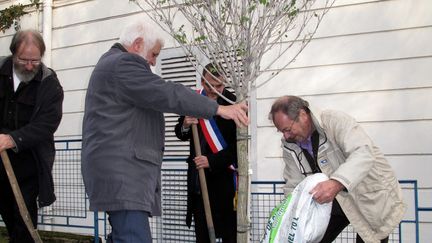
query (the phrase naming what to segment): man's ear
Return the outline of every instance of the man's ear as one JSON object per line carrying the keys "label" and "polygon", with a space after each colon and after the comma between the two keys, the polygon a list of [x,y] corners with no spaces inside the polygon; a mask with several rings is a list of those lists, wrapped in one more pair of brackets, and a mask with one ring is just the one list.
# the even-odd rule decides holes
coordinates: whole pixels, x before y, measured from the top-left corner
{"label": "man's ear", "polygon": [[308,118],[308,114],[304,109],[300,109],[299,112],[299,119],[304,120],[306,120]]}
{"label": "man's ear", "polygon": [[136,38],[132,44],[132,48],[135,53],[139,53],[142,49],[144,45],[144,41],[142,37],[137,37],[139,38]]}

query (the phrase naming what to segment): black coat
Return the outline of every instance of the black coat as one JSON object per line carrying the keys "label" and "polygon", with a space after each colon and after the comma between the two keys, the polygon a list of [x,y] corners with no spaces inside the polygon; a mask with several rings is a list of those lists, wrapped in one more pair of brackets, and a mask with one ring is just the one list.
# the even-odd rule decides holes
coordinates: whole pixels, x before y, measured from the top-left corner
{"label": "black coat", "polygon": [[[208,158],[210,168],[205,169],[206,179],[215,230],[217,235],[223,231],[232,231],[231,227],[236,227],[235,222],[231,222],[233,213],[235,214],[233,207],[233,200],[235,191],[234,184],[233,171],[228,167],[232,164],[237,167],[236,138],[236,124],[231,120],[226,120],[219,116],[213,116],[228,146],[224,149],[214,154],[205,140],[199,125],[198,126],[202,154]],[[200,191],[198,183],[198,172],[193,161],[195,157],[195,150],[193,145],[192,128],[186,133],[182,133],[181,130],[185,116],[181,116],[178,120],[178,124],[176,124],[175,129],[176,136],[183,141],[190,140],[190,154],[187,160],[188,166],[188,202],[186,222],[189,227],[191,225],[192,211],[195,205],[192,195],[196,194]],[[222,94],[231,100],[235,101],[236,97],[225,89]],[[229,105],[229,103],[219,97],[216,102],[221,105]]]}
{"label": "black coat", "polygon": [[[16,152],[30,150],[36,165],[39,190],[38,201],[40,207],[51,205],[55,200],[52,172],[53,163],[55,158],[54,133],[58,127],[61,120],[62,114],[63,90],[54,71],[41,64],[42,65],[39,71],[31,82],[39,82],[35,99],[24,99],[34,105],[29,122],[15,130],[6,132],[13,138],[16,145]],[[0,58],[0,99],[4,98],[6,83],[12,81],[12,56],[4,58]]]}

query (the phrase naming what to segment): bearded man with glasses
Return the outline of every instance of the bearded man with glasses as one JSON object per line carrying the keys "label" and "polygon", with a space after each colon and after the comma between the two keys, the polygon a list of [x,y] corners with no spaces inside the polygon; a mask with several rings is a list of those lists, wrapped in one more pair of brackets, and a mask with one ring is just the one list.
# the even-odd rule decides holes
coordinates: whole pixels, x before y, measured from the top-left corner
{"label": "bearded man with glasses", "polygon": [[[38,203],[40,207],[48,206],[55,201],[54,189],[51,171],[53,165],[55,153],[53,135],[59,125],[62,115],[63,90],[54,71],[46,67],[41,61],[45,51],[45,45],[42,37],[37,31],[31,30],[17,32],[13,37],[10,46],[11,56],[0,58],[0,152],[6,151],[9,157],[31,219],[36,227]],[[34,242],[21,217],[2,162],[0,164],[0,213],[5,224],[10,238],[10,242]]]}
{"label": "bearded man with glasses", "polygon": [[321,204],[333,202],[330,221],[321,243],[331,243],[348,224],[352,225],[357,234],[356,242],[376,242],[387,243],[389,235],[400,222],[404,214],[406,206],[403,201],[400,186],[394,172],[384,156],[357,122],[350,116],[340,111],[326,110],[321,112],[310,108],[308,102],[297,96],[285,96],[276,100],[272,106],[269,116],[278,130],[283,134],[282,142],[283,158],[285,163],[284,176],[286,183],[284,187],[285,194],[291,193],[297,185],[308,175],[321,172],[327,175],[330,179],[320,183],[310,191],[316,201]]}

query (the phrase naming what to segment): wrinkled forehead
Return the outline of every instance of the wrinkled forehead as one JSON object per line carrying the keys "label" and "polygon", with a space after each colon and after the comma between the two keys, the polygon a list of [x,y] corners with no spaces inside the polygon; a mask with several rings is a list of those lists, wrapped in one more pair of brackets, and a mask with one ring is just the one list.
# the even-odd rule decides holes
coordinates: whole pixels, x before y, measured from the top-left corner
{"label": "wrinkled forehead", "polygon": [[160,52],[162,48],[162,44],[158,41],[155,42],[151,45],[150,50],[153,52],[158,53]]}
{"label": "wrinkled forehead", "polygon": [[37,58],[41,58],[41,54],[40,50],[38,46],[34,41],[27,39],[21,43],[17,50],[16,56],[20,58],[25,57]]}

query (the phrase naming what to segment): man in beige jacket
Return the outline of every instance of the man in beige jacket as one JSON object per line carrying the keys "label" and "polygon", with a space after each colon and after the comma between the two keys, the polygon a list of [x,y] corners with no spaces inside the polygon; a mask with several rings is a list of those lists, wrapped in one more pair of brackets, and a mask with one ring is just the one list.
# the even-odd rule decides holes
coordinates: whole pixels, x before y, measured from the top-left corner
{"label": "man in beige jacket", "polygon": [[329,110],[321,112],[311,111],[308,102],[296,96],[284,96],[275,101],[271,109],[269,116],[278,130],[283,133],[282,145],[285,165],[284,176],[286,183],[284,188],[285,194],[289,194],[300,181],[310,174],[321,172],[326,174],[330,179],[317,185],[311,192],[318,203],[328,203],[334,201],[330,221],[325,234],[321,242],[332,242],[347,225],[351,224],[357,233],[357,243],[364,242],[388,242],[388,236],[401,221],[406,207],[403,202],[401,190],[392,168],[379,150],[360,126],[353,118],[342,112]]}

